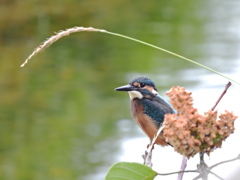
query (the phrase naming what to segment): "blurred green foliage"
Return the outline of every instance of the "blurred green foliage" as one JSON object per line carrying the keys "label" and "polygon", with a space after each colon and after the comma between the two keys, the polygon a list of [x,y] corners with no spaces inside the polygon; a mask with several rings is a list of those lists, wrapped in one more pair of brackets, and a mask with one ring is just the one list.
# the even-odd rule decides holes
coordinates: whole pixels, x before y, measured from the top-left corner
{"label": "blurred green foliage", "polygon": [[152,74],[161,74],[167,77],[162,84],[162,89],[169,88],[173,83],[178,81],[175,72],[193,65],[183,63],[171,56],[140,44],[116,37],[99,33],[78,33],[62,39],[31,60],[23,69],[19,66],[29,54],[43,41],[57,31],[75,26],[79,26],[100,28],[134,37],[184,55],[193,59],[199,56],[196,44],[203,40],[202,24],[204,20],[199,12],[205,1],[194,1],[190,0],[178,1],[151,1],[139,0],[135,1],[119,0],[114,1],[106,0],[91,1],[87,0],[2,0],[0,8],[0,105],[0,179],[11,180],[15,179],[24,180],[60,179],[64,180],[75,179],[80,179],[96,171],[98,167],[107,167],[111,165],[119,152],[120,145],[118,140],[122,135],[117,132],[117,120],[124,117],[131,118],[126,105],[127,101],[126,94],[114,93],[114,88],[127,82],[128,77],[135,73]]}

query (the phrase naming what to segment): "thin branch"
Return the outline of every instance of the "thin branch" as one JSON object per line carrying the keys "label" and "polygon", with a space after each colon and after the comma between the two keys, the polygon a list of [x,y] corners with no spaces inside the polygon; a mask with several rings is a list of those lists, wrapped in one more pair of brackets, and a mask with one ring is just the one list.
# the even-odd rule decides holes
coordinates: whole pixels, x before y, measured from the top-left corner
{"label": "thin branch", "polygon": [[[215,104],[211,109],[213,112],[214,110],[221,100],[226,93],[230,86],[231,86],[231,82],[230,81],[225,85],[225,89],[224,90],[218,99]],[[200,152],[200,165],[203,164],[205,164],[204,157],[204,152]]]}
{"label": "thin branch", "polygon": [[204,161],[203,159],[197,167],[197,169],[199,173],[199,177],[203,178],[201,179],[204,180],[208,180],[209,168],[208,166]]}
{"label": "thin branch", "polygon": [[210,170],[215,167],[221,164],[222,164],[234,161],[240,159],[240,153],[237,157],[230,160],[224,161],[216,164],[210,167],[209,168],[206,164],[202,165],[198,165],[198,166],[197,170],[194,170],[180,171],[168,173],[159,173],[156,175],[161,175],[163,176],[168,175],[179,174],[193,172],[198,173],[200,174],[193,179],[194,180],[200,179],[205,177],[206,178],[209,173],[215,176],[221,180],[223,180],[223,178],[222,178],[213,172],[211,171]]}
{"label": "thin branch", "polygon": [[183,155],[182,159],[181,168],[180,169],[180,173],[178,173],[178,175],[177,180],[182,180],[183,178],[185,168],[186,170],[187,164],[187,157],[186,159]]}
{"label": "thin branch", "polygon": [[197,180],[203,177],[202,176],[200,173],[198,176],[193,179],[193,180]]}
{"label": "thin branch", "polygon": [[158,137],[164,128],[166,126],[162,125],[158,130],[157,133],[153,139],[148,149],[152,149]]}
{"label": "thin branch", "polygon": [[217,163],[216,164],[211,166],[211,167],[208,168],[211,169],[215,168],[215,167],[225,163],[231,162],[236,160],[240,159],[240,153],[237,157],[229,160],[224,161]]}
{"label": "thin branch", "polygon": [[196,180],[201,178],[205,180],[205,179],[207,180],[208,178],[208,174],[211,174],[215,176],[221,180],[223,180],[223,178],[222,178],[210,170],[217,166],[222,164],[234,161],[240,159],[240,153],[237,157],[232,159],[221,162],[218,163],[210,167],[208,167],[206,163],[203,161],[202,160],[199,166],[198,164],[198,168],[197,170],[199,173],[199,175],[192,180]]}
{"label": "thin branch", "polygon": [[146,151],[145,150],[145,155],[143,155],[144,160],[144,164],[148,166],[152,167],[152,163],[151,161],[152,155],[152,151],[154,147],[155,142],[159,135],[161,133],[165,126],[162,125],[158,130],[157,133],[149,145]]}
{"label": "thin branch", "polygon": [[231,82],[229,81],[226,85],[224,90],[215,104],[211,109],[213,111],[221,100],[227,91],[230,86],[231,86]]}
{"label": "thin branch", "polygon": [[185,171],[180,171],[168,173],[158,173],[158,175],[163,175],[161,176],[170,175],[182,173],[186,173],[193,172],[197,173],[199,171],[197,170],[187,170]]}
{"label": "thin branch", "polygon": [[204,157],[204,152],[201,152],[199,153],[200,157],[200,165],[203,164],[205,164]]}
{"label": "thin branch", "polygon": [[211,171],[209,171],[209,173],[215,176],[221,180],[225,180],[219,176]]}

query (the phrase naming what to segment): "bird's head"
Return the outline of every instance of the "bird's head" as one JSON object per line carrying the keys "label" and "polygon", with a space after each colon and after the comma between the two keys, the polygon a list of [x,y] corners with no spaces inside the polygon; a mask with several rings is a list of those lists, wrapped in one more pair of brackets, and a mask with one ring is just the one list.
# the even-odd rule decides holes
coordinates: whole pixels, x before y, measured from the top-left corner
{"label": "bird's head", "polygon": [[126,85],[119,87],[114,90],[119,91],[127,91],[129,94],[131,100],[135,98],[142,99],[143,97],[147,98],[151,98],[157,95],[158,93],[158,91],[153,81],[146,77],[137,77],[130,81],[128,85]]}

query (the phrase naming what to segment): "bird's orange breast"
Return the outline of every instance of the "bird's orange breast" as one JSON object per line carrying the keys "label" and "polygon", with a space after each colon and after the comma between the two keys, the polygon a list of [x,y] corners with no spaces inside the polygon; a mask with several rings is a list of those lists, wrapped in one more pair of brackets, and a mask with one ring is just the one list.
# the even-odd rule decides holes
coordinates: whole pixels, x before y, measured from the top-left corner
{"label": "bird's orange breast", "polygon": [[[155,123],[153,119],[147,115],[145,113],[144,115],[144,110],[143,105],[138,103],[139,100],[137,99],[133,99],[131,103],[131,109],[132,115],[134,119],[140,127],[150,139],[152,142],[152,140],[156,134],[158,130],[158,128]],[[163,138],[163,134],[160,134],[154,143],[163,146],[169,145],[166,142],[164,136]]]}

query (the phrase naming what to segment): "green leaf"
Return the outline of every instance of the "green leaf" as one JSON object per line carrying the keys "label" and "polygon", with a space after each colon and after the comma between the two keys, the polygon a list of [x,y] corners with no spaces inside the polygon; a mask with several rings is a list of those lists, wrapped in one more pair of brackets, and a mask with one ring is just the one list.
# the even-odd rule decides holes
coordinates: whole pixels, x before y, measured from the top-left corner
{"label": "green leaf", "polygon": [[153,180],[156,176],[157,174],[158,173],[154,171],[149,167],[142,164],[136,163],[122,162],[118,162],[111,167],[108,172],[105,179],[108,180]]}

